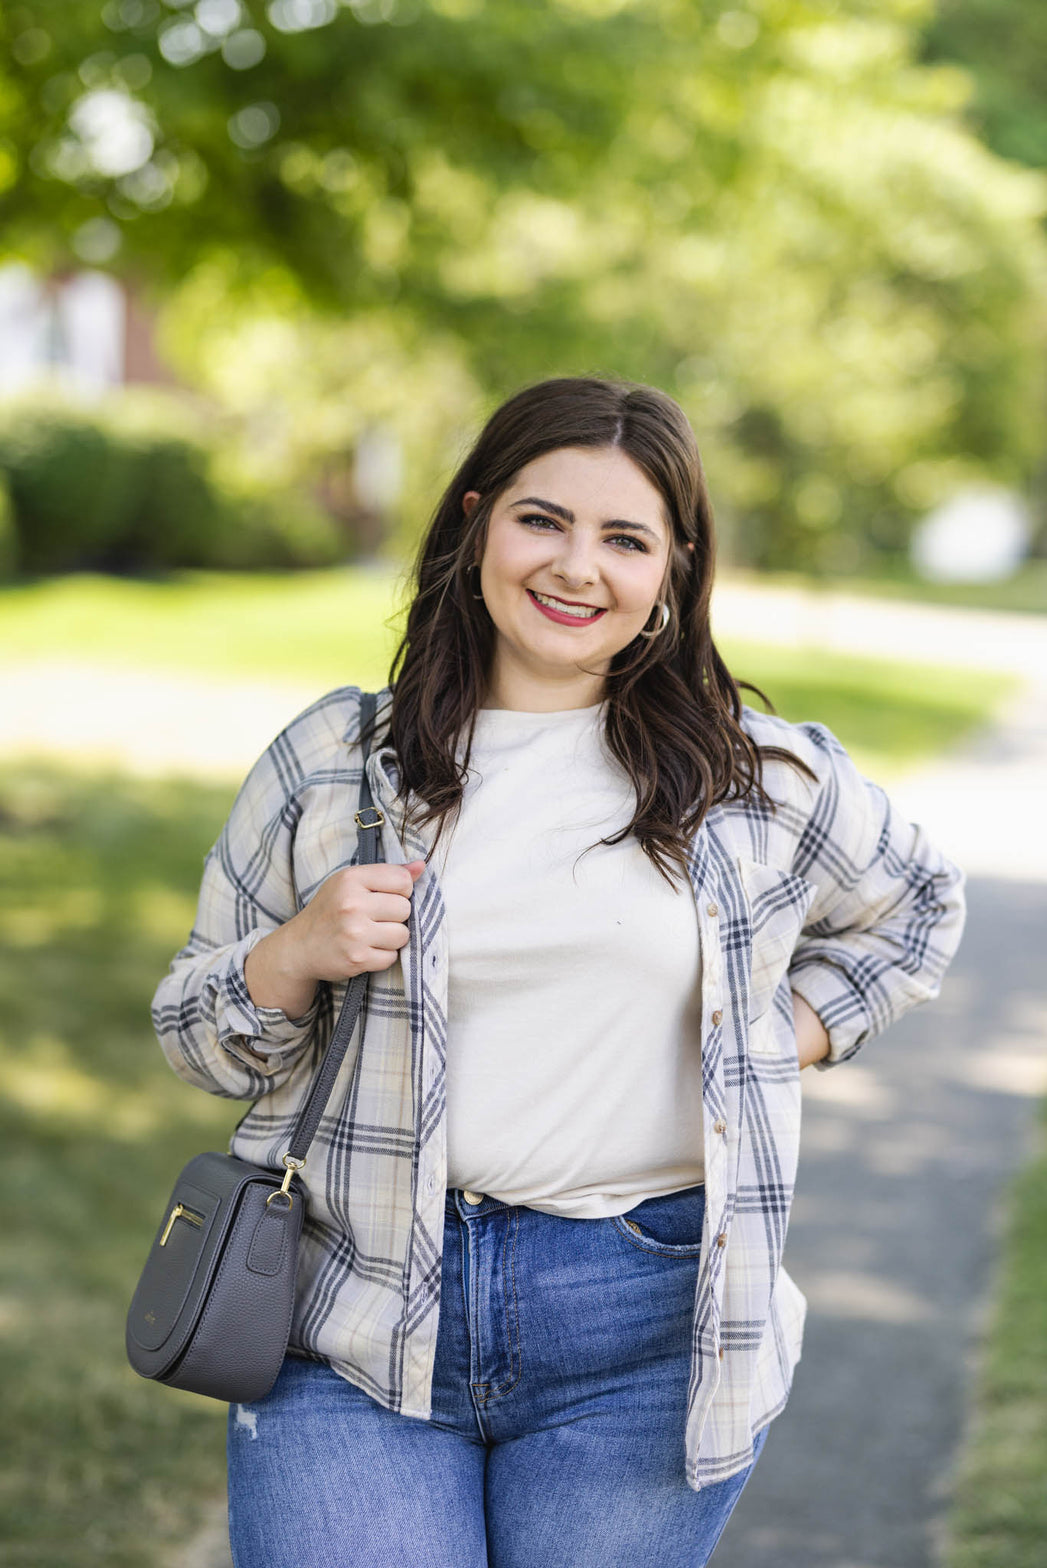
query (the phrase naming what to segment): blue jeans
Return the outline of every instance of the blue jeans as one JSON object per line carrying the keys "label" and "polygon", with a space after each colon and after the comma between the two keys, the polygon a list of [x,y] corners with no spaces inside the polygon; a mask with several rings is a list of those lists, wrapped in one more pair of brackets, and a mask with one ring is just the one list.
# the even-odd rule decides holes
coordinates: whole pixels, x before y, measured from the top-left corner
{"label": "blue jeans", "polygon": [[[702,1184],[639,1203],[626,1215],[592,1219],[567,1218],[487,1197],[470,1205],[461,1189],[447,1189],[439,1317],[430,1421],[391,1412],[322,1362],[288,1355],[271,1394],[249,1406],[230,1406],[228,1430],[230,1536],[236,1568],[636,1568],[699,1568],[708,1561],[753,1467],[695,1493],[684,1480],[684,1437],[693,1315],[705,1197]],[[756,1437],[757,1457],[767,1437],[766,1426]]]}

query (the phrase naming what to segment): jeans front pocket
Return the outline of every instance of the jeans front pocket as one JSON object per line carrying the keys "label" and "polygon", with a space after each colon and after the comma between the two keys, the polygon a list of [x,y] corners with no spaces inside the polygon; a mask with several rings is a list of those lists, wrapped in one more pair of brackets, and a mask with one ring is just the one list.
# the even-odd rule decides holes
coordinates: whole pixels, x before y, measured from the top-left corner
{"label": "jeans front pocket", "polygon": [[626,1213],[609,1217],[613,1226],[623,1238],[641,1250],[673,1257],[697,1257],[701,1249],[705,1204],[705,1184],[700,1184],[644,1200]]}

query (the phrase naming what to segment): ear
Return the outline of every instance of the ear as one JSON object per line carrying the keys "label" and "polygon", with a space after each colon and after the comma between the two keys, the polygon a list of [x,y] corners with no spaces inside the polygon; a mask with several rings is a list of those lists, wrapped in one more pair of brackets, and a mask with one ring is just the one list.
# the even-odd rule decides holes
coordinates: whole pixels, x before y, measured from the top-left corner
{"label": "ear", "polygon": [[473,510],[480,499],[480,493],[474,490],[469,490],[463,497],[462,505],[466,519],[470,516]]}

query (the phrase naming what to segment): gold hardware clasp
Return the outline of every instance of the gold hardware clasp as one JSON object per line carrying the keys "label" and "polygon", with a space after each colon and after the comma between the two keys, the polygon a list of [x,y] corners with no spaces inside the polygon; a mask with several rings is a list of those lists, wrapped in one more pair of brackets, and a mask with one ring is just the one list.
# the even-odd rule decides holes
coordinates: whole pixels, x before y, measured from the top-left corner
{"label": "gold hardware clasp", "polygon": [[160,1241],[160,1247],[165,1246],[176,1219],[182,1218],[199,1228],[203,1225],[203,1217],[180,1203],[175,1205],[169,1217]]}
{"label": "gold hardware clasp", "polygon": [[355,813],[355,820],[358,826],[362,828],[379,827],[385,823],[385,818],[380,808],[373,806],[362,808],[363,811],[374,811],[378,819],[375,821],[365,821],[361,820],[361,811],[359,808]]}
{"label": "gold hardware clasp", "polygon": [[293,1196],[290,1191],[290,1184],[296,1172],[300,1171],[306,1164],[305,1158],[298,1160],[289,1153],[285,1153],[282,1157],[286,1173],[281,1186],[278,1190],[271,1193],[266,1200],[267,1208],[276,1197],[285,1196],[288,1200],[288,1213],[293,1206]]}

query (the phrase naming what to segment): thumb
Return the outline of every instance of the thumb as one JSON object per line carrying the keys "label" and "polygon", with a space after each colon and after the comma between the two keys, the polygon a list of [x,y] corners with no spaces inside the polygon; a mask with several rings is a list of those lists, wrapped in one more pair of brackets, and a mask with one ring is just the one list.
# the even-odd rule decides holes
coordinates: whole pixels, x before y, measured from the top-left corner
{"label": "thumb", "polygon": [[417,879],[425,868],[427,862],[423,859],[418,859],[404,864],[409,871],[413,879]]}

